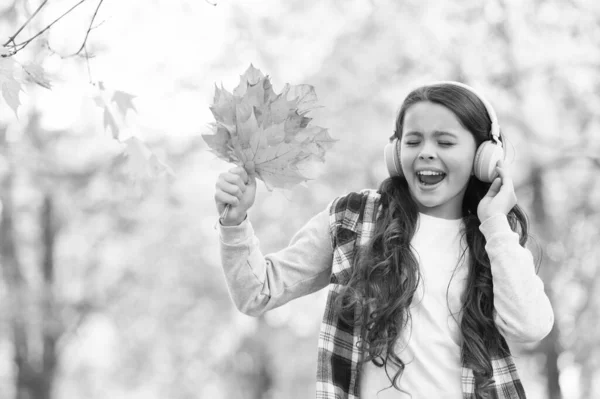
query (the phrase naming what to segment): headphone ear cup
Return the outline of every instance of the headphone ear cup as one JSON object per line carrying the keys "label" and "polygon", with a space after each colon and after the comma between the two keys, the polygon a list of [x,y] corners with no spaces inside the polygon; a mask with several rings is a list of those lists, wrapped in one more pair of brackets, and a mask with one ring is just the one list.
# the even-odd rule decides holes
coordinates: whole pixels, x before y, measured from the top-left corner
{"label": "headphone ear cup", "polygon": [[491,140],[489,140],[482,143],[479,147],[476,153],[473,166],[473,170],[476,177],[483,182],[489,183],[493,181],[498,175],[495,169],[499,160],[503,159],[504,154],[502,148]]}
{"label": "headphone ear cup", "polygon": [[394,139],[392,142],[387,144],[384,149],[384,159],[388,172],[391,177],[395,177],[403,175],[398,151],[398,139]]}

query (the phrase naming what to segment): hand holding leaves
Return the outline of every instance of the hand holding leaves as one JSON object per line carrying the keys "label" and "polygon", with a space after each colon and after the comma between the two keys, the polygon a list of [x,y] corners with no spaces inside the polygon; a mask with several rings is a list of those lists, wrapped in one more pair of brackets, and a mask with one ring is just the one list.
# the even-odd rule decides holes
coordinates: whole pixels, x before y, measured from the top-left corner
{"label": "hand holding leaves", "polygon": [[251,160],[243,167],[237,166],[224,173],[220,174],[216,184],[215,201],[217,206],[217,210],[221,215],[220,220],[223,225],[238,225],[245,219],[247,210],[254,204],[256,192],[256,183],[254,165]]}
{"label": "hand holding leaves", "polygon": [[337,141],[331,138],[326,129],[317,126],[307,127],[312,119],[306,116],[308,112],[316,107],[317,97],[313,87],[309,85],[293,85],[286,84],[281,93],[275,93],[268,76],[264,76],[262,72],[251,65],[240,78],[240,83],[231,94],[222,87],[215,87],[214,101],[210,108],[215,118],[215,122],[211,126],[213,130],[213,135],[201,135],[212,151],[220,158],[241,166],[250,161],[254,163],[256,177],[262,180],[268,189],[279,188],[288,188],[310,179],[302,175],[299,167],[305,162],[316,160],[323,162],[325,153]]}

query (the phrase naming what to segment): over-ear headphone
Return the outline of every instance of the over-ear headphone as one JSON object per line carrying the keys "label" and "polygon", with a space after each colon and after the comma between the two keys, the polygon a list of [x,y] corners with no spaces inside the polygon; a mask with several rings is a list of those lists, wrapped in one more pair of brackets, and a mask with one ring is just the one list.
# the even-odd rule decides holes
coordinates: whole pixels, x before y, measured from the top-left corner
{"label": "over-ear headphone", "polygon": [[[485,107],[491,120],[491,140],[484,141],[478,148],[474,159],[473,168],[474,175],[480,180],[484,182],[492,182],[497,176],[496,165],[499,160],[503,159],[504,155],[502,144],[500,140],[500,131],[497,116],[493,108],[489,102],[473,88],[463,83],[452,81],[440,81],[431,83],[428,86],[440,84],[450,84],[462,87],[468,90],[474,94],[481,100]],[[402,175],[402,169],[400,161],[400,140],[396,137],[384,147],[384,160],[389,173],[393,177]]]}

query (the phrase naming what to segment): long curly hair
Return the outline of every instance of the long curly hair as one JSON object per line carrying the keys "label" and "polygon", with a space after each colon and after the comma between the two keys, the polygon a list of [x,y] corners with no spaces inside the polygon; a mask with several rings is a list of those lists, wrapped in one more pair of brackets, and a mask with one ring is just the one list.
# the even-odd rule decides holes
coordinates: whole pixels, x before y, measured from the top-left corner
{"label": "long curly hair", "polygon": [[[385,178],[378,190],[380,197],[380,209],[372,236],[366,244],[356,249],[350,280],[337,297],[335,307],[340,318],[351,325],[360,324],[362,332],[360,344],[364,354],[363,362],[372,361],[377,367],[384,367],[392,385],[396,388],[405,366],[394,350],[402,329],[407,328],[410,317],[409,307],[421,279],[418,261],[413,254],[410,244],[415,232],[418,219],[418,206],[410,193],[405,176]],[[494,310],[493,283],[489,258],[485,250],[485,239],[479,228],[481,222],[477,215],[477,207],[491,185],[471,176],[462,204],[463,237],[468,245],[469,261],[466,286],[461,298],[461,312],[460,328],[463,340],[461,355],[462,362],[474,371],[476,398],[485,398],[493,383],[491,357],[496,356],[506,356],[509,350],[494,321]],[[437,84],[417,88],[407,96],[397,116],[395,133],[392,137],[401,138],[406,111],[415,103],[427,101],[445,106],[455,114],[463,126],[473,134],[477,145],[490,138],[491,121],[484,105],[476,95],[459,86],[448,84]],[[526,214],[516,205],[507,215],[511,229],[519,234],[520,244],[524,246],[528,237],[528,224]],[[399,369],[392,377],[387,368],[390,363]]]}

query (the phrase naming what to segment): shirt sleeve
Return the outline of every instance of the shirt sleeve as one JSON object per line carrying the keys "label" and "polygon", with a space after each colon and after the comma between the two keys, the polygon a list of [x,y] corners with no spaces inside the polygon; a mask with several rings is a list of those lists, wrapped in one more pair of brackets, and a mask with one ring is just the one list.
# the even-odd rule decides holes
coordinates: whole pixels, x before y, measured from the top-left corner
{"label": "shirt sleeve", "polygon": [[247,218],[238,226],[224,226],[219,223],[220,248],[222,265],[231,298],[240,311],[251,316],[258,316],[267,311],[282,305],[295,298],[315,292],[328,285],[332,267],[333,253],[331,236],[329,230],[329,208],[311,218],[293,237],[287,247],[277,252],[265,255],[261,252],[257,238],[250,222]]}
{"label": "shirt sleeve", "polygon": [[533,257],[530,251],[519,244],[519,237],[517,233],[512,231],[505,215],[494,215],[480,224],[480,230],[487,240],[485,248],[490,259],[492,272],[495,315],[496,324],[507,340],[521,343],[536,342],[544,338],[551,331],[554,321],[554,313],[549,299],[544,291],[544,284],[536,273]]}

